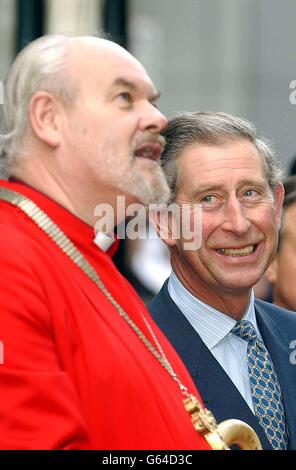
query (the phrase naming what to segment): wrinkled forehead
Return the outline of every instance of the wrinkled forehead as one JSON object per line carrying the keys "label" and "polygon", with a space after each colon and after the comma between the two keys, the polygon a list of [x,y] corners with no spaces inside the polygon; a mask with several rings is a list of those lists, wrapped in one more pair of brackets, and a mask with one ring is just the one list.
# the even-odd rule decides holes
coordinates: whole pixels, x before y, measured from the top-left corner
{"label": "wrinkled forehead", "polygon": [[200,144],[187,147],[178,159],[178,190],[193,193],[202,190],[218,188],[228,190],[235,188],[245,181],[252,182],[264,185],[268,183],[266,172],[262,158],[258,150],[254,144],[246,140],[240,140],[235,142],[231,142],[221,146]]}
{"label": "wrinkled forehead", "polygon": [[138,86],[150,91],[155,91],[154,86],[144,67],[138,60],[122,47],[108,40],[97,38],[76,38],[70,43],[69,54],[69,62],[70,72],[76,78],[81,88],[85,85],[103,88],[111,85],[120,78],[129,82],[134,82]]}

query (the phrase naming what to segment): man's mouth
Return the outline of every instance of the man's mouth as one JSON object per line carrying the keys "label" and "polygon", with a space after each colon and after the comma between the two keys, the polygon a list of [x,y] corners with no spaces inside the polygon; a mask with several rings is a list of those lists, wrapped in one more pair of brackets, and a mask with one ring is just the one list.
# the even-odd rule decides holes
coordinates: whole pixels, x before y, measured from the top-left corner
{"label": "man's mouth", "polygon": [[163,146],[159,143],[155,142],[151,142],[151,143],[147,142],[147,143],[141,145],[137,148],[136,149],[134,155],[137,157],[145,158],[153,161],[157,161],[159,158],[163,149]]}
{"label": "man's mouth", "polygon": [[258,245],[251,245],[241,248],[222,248],[215,250],[220,254],[225,256],[238,257],[242,257],[251,255],[256,250],[257,246]]}

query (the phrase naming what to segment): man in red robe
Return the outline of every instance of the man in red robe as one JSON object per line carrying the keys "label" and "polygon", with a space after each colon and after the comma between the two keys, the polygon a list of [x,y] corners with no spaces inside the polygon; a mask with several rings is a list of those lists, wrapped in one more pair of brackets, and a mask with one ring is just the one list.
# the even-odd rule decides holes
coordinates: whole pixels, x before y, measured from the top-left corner
{"label": "man in red robe", "polygon": [[[132,288],[114,267],[111,256],[115,248],[103,249],[94,242],[95,206],[108,203],[116,215],[117,196],[124,196],[126,205],[133,203],[147,204],[167,201],[168,188],[158,161],[163,144],[159,134],[167,121],[154,105],[158,94],[141,64],[125,50],[110,41],[93,37],[68,38],[60,35],[45,37],[33,42],[22,51],[10,69],[5,87],[5,134],[0,135],[0,152],[6,178],[0,182],[0,336],[3,353],[0,370],[0,449],[209,449],[207,442],[194,428],[183,403],[187,391],[200,398],[182,362],[151,319],[146,309]],[[91,266],[105,287],[100,287],[72,260],[77,251]],[[58,239],[66,238],[73,248],[66,255],[52,238],[55,225],[59,231]],[[34,207],[30,214],[25,209]]]}

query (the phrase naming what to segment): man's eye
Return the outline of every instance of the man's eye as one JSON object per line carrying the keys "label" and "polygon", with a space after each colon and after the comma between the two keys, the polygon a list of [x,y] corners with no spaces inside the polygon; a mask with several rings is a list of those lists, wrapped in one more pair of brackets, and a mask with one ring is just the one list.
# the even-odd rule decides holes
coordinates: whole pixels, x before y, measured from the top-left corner
{"label": "man's eye", "polygon": [[249,197],[254,197],[257,193],[255,190],[251,189],[249,190],[248,190],[244,192],[244,196]]}
{"label": "man's eye", "polygon": [[119,94],[118,97],[123,101],[130,104],[132,101],[132,97],[130,93],[128,92],[123,92]]}
{"label": "man's eye", "polygon": [[206,195],[208,196],[204,196],[201,201],[202,203],[209,204],[214,202],[214,196],[212,195]]}

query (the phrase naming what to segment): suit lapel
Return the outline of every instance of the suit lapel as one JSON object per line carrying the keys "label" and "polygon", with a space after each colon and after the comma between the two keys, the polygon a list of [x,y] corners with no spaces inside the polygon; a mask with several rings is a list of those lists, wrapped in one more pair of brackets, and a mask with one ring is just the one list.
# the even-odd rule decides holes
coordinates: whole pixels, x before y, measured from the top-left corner
{"label": "suit lapel", "polygon": [[268,350],[273,362],[281,388],[283,402],[285,413],[286,424],[289,431],[289,438],[288,447],[292,449],[296,449],[296,436],[294,431],[296,420],[296,415],[295,404],[292,400],[296,394],[296,373],[295,366],[291,365],[289,358],[289,342],[277,324],[261,304],[259,306],[256,302],[256,316],[259,328],[265,345]]}
{"label": "suit lapel", "polygon": [[197,334],[185,317],[180,311],[169,295],[166,282],[155,300],[148,306],[152,317],[164,333],[181,357],[186,366],[192,378],[197,376],[197,366],[200,359],[202,344],[201,340],[197,342],[196,339]]}

